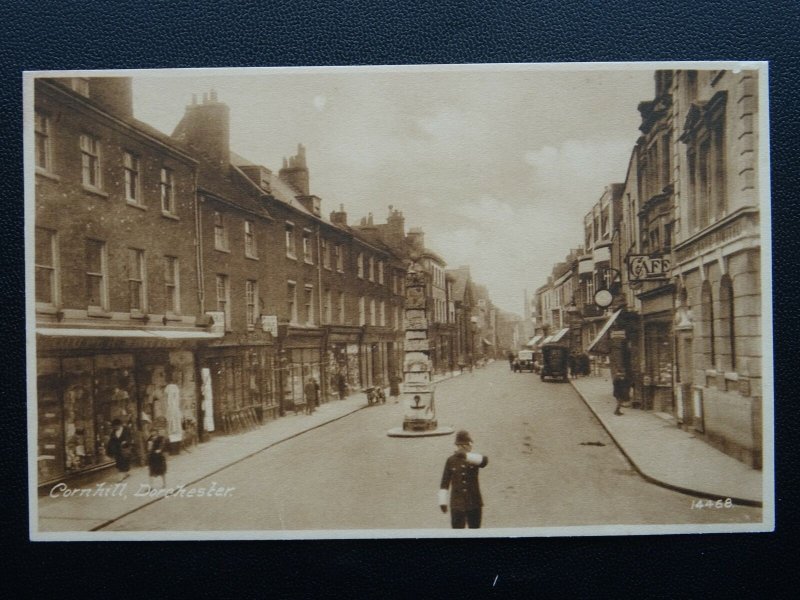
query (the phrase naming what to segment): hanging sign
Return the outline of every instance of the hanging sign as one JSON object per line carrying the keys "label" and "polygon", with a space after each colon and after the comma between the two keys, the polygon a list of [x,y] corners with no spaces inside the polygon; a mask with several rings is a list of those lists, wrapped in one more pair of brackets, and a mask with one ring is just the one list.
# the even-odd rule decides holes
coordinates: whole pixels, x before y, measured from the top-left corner
{"label": "hanging sign", "polygon": [[669,278],[671,269],[671,259],[662,255],[631,255],[628,259],[628,277],[630,282],[639,282],[655,280],[664,280]]}

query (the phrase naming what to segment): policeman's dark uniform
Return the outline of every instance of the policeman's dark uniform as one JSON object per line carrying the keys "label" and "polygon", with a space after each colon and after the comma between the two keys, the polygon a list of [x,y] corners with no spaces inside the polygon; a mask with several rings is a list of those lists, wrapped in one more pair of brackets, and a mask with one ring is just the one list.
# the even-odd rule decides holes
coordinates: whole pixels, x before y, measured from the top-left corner
{"label": "policeman's dark uniform", "polygon": [[[481,523],[482,511],[483,504],[479,486],[478,469],[485,467],[488,463],[488,458],[477,453],[465,453],[459,449],[447,459],[441,481],[440,490],[440,504],[443,504],[442,496],[450,487],[450,499],[451,521],[452,528],[465,528],[465,523],[471,528],[479,528]],[[465,441],[471,442],[470,438]]]}

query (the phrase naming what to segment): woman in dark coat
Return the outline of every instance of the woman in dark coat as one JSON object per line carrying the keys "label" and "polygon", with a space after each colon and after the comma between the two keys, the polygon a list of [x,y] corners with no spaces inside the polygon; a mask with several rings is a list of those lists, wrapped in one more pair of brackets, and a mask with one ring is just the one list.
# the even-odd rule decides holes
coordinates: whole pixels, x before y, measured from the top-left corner
{"label": "woman in dark coat", "polygon": [[167,445],[167,439],[164,435],[164,429],[161,427],[157,427],[155,432],[147,439],[147,452],[150,483],[150,487],[154,489],[154,480],[159,477],[161,478],[162,486],[166,487],[165,477],[166,471],[166,458],[164,453]]}
{"label": "woman in dark coat", "polygon": [[106,450],[108,456],[115,459],[116,467],[121,474],[120,481],[129,478],[129,474],[132,451],[132,436],[129,428],[124,426],[119,418],[112,421],[112,431],[110,435]]}

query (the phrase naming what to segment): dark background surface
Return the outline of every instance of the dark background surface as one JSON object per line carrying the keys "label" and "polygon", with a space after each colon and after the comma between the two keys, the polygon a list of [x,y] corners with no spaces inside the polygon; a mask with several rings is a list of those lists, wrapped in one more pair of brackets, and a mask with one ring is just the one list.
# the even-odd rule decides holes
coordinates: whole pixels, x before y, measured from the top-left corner
{"label": "dark background surface", "polygon": [[[287,595],[305,597],[332,595],[408,595],[416,588],[422,597],[483,597],[525,587],[529,593],[589,596],[637,590],[652,597],[701,596],[717,592],[771,596],[797,582],[797,559],[787,544],[797,531],[796,434],[797,299],[798,143],[798,34],[800,19],[796,0],[765,2],[610,1],[376,2],[213,2],[205,0],[105,4],[69,1],[7,2],[0,7],[2,85],[0,89],[2,148],[2,288],[4,353],[0,418],[4,544],[16,553],[4,563],[5,584],[16,578],[28,593],[139,596]],[[770,84],[775,358],[776,534],[747,534],[611,537],[605,538],[153,543],[29,543],[28,536],[26,450],[21,71],[56,69],[593,61],[706,60],[770,60]]]}

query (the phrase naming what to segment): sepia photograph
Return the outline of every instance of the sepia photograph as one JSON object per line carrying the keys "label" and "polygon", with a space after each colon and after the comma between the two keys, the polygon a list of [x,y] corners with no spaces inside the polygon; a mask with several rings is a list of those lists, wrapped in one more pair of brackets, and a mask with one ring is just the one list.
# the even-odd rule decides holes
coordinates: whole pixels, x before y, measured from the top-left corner
{"label": "sepia photograph", "polygon": [[25,220],[29,532],[33,541],[513,537],[769,532],[775,530],[768,80],[767,62],[697,62],[492,64],[24,72]]}

